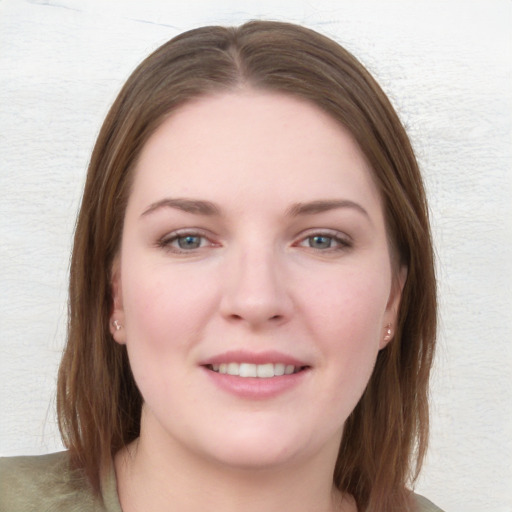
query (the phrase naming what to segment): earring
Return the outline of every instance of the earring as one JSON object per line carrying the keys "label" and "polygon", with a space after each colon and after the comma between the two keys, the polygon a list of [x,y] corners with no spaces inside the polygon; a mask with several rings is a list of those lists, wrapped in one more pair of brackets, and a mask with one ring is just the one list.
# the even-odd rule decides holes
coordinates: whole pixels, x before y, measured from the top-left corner
{"label": "earring", "polygon": [[122,327],[122,325],[117,321],[119,320],[114,320],[112,323],[112,324],[116,331],[119,331]]}
{"label": "earring", "polygon": [[386,327],[386,333],[384,337],[384,342],[389,342],[391,339],[392,332],[391,329],[391,324],[387,324]]}

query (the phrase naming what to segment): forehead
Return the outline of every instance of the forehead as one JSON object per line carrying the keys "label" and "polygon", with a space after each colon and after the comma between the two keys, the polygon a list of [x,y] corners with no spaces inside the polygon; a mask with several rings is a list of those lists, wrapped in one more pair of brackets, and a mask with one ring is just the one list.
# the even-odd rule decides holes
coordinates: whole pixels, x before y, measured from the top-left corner
{"label": "forehead", "polygon": [[187,103],[168,116],[144,146],[136,166],[133,193],[136,197],[167,193],[174,195],[197,196],[220,201],[228,200],[233,194],[267,198],[267,202],[284,195],[295,201],[310,200],[316,196],[321,199],[335,192],[355,195],[379,202],[379,195],[372,178],[372,173],[360,149],[348,131],[321,109],[309,102],[288,95],[250,90],[244,90],[202,97]]}

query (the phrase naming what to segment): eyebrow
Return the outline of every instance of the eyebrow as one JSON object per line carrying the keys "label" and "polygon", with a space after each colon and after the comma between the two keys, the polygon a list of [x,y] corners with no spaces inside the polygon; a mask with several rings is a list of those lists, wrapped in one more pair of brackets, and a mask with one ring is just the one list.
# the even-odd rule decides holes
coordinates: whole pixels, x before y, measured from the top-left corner
{"label": "eyebrow", "polygon": [[[219,207],[215,204],[209,201],[184,198],[165,198],[152,204],[142,213],[142,217],[162,208],[172,208],[198,215],[213,216],[217,216],[221,214]],[[285,211],[287,216],[295,217],[303,215],[312,215],[321,213],[336,209],[345,208],[351,208],[358,211],[370,219],[368,212],[359,204],[351,200],[337,199],[331,200],[317,200],[305,203],[301,202],[294,204]]]}
{"label": "eyebrow", "polygon": [[370,219],[368,212],[359,204],[351,200],[339,199],[335,199],[333,200],[319,200],[303,203],[297,203],[291,206],[287,211],[287,215],[294,217],[302,215],[311,215],[321,213],[340,208],[350,208],[358,211]]}
{"label": "eyebrow", "polygon": [[141,216],[145,216],[153,212],[162,208],[174,208],[189,213],[200,215],[212,216],[215,215],[220,215],[220,209],[213,203],[208,201],[182,198],[165,198],[161,200],[151,204],[142,214]]}

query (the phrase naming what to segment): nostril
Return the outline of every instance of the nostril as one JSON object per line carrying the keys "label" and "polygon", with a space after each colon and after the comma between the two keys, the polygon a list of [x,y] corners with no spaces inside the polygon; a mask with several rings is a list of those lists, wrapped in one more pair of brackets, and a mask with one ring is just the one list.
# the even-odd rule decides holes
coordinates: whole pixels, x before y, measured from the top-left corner
{"label": "nostril", "polygon": [[[282,320],[284,318],[283,315],[278,314],[268,317],[268,321],[274,322],[278,322]],[[229,318],[234,321],[240,321],[244,320],[244,316],[239,314],[234,313],[230,315],[229,314]]]}

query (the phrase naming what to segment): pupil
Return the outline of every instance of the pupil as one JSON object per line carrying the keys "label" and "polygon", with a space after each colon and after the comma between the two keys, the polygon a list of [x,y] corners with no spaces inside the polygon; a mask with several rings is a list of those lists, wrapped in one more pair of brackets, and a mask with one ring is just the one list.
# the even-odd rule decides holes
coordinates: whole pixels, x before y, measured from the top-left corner
{"label": "pupil", "polygon": [[310,246],[316,248],[329,248],[331,245],[331,239],[330,237],[322,236],[315,236],[310,238]]}
{"label": "pupil", "polygon": [[198,248],[200,244],[200,240],[199,237],[190,235],[191,236],[185,236],[178,239],[178,244],[180,248],[185,249],[191,249]]}

